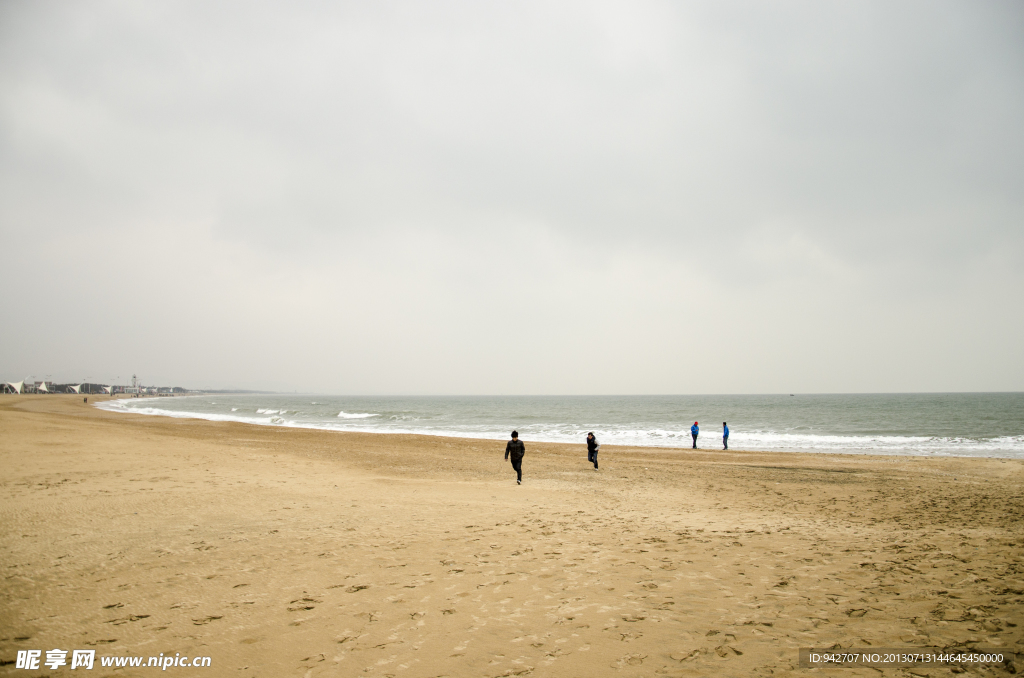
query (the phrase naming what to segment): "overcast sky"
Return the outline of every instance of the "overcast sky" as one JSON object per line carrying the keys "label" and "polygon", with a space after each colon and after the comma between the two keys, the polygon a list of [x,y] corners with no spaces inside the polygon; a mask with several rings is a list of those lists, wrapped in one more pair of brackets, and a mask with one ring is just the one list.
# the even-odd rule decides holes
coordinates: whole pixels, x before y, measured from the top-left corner
{"label": "overcast sky", "polygon": [[709,393],[1024,390],[1024,2],[808,2],[604,3],[50,2],[0,1],[0,239],[3,271],[0,379],[125,381],[134,371],[147,384],[359,394]]}

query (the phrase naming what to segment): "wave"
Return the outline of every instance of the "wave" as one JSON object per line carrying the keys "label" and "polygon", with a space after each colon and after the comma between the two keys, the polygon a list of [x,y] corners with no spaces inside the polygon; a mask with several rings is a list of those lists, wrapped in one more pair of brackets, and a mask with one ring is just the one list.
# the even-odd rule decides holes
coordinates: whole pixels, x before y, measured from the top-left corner
{"label": "wave", "polygon": [[280,417],[251,417],[213,413],[200,413],[171,410],[155,407],[127,407],[122,404],[127,401],[117,401],[114,400],[96,404],[96,408],[115,412],[189,419],[199,419],[211,421],[224,421],[257,424],[262,425],[274,424]]}
{"label": "wave", "polygon": [[[977,456],[991,456],[985,453],[999,451],[1017,453],[1011,456],[1024,455],[1024,436],[1005,436],[983,439],[957,437],[927,436],[798,434],[766,430],[738,431],[732,430],[729,441],[730,447],[737,450],[847,452],[875,453],[946,454]],[[637,429],[601,431],[598,436],[602,443],[625,445],[671,447],[691,447],[692,441],[689,430]],[[699,435],[698,447],[713,448],[721,444],[721,432],[709,432]],[[537,430],[538,439],[558,438],[557,442],[568,442],[565,430]],[[573,442],[583,434],[574,431]],[[592,430],[599,430],[600,426],[592,426]]]}
{"label": "wave", "polygon": [[[980,438],[879,435],[837,435],[781,432],[766,429],[734,430],[730,438],[730,448],[735,450],[811,452],[927,456],[948,456],[1024,458],[1024,435]],[[382,416],[376,413],[340,412],[334,417],[296,411],[289,417],[281,416],[290,411],[285,409],[259,408],[256,413],[265,416],[249,416],[233,413],[194,412],[142,406],[143,401],[113,400],[95,404],[99,409],[140,414],[325,430],[370,433],[408,434],[495,440],[507,440],[509,428],[490,424],[449,423],[431,426],[418,417]],[[544,423],[517,427],[524,442],[544,442],[582,444],[587,431],[594,430],[602,444],[676,449],[689,448],[692,442],[688,428],[679,430],[632,425],[604,426],[596,423],[585,426],[565,423]],[[706,450],[721,449],[720,432],[707,430],[698,438],[698,446]]]}

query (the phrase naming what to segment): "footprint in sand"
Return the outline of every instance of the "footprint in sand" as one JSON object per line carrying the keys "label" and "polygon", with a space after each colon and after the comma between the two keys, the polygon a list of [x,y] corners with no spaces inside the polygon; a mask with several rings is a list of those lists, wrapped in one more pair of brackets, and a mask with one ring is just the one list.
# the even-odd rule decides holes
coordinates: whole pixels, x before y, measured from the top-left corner
{"label": "footprint in sand", "polygon": [[647,657],[647,654],[641,654],[635,653],[626,655],[611,664],[612,668],[620,669],[626,666],[640,666]]}
{"label": "footprint in sand", "polygon": [[216,620],[223,618],[223,615],[211,616],[213,615],[202,618],[193,618],[192,620],[194,625],[204,625]]}
{"label": "footprint in sand", "polygon": [[288,611],[292,611],[311,610],[315,608],[315,604],[323,601],[307,597],[303,598],[294,600],[289,603]]}
{"label": "footprint in sand", "polygon": [[733,655],[742,655],[743,652],[736,649],[731,646],[727,645],[723,645],[715,648],[715,652],[718,656],[722,658],[726,658]]}
{"label": "footprint in sand", "polygon": [[147,618],[151,615],[128,615],[127,617],[111,620],[105,622],[115,625],[122,625],[130,622],[134,622],[143,619]]}

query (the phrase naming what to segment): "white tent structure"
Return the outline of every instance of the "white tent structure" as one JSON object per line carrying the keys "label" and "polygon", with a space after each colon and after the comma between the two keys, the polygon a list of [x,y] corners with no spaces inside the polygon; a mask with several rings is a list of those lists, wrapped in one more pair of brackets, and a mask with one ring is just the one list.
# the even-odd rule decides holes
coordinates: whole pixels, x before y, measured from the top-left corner
{"label": "white tent structure", "polygon": [[103,388],[105,392],[112,395],[113,393],[113,386],[104,386]]}
{"label": "white tent structure", "polygon": [[14,392],[19,394],[23,393],[24,381],[18,382],[5,382],[4,386],[8,388]]}
{"label": "white tent structure", "polygon": [[75,394],[81,393],[81,388],[82,384],[78,384],[80,385],[69,385],[69,388],[73,390]]}
{"label": "white tent structure", "polygon": [[37,392],[49,393],[48,389],[45,381],[44,381],[37,384],[37,389],[36,387]]}

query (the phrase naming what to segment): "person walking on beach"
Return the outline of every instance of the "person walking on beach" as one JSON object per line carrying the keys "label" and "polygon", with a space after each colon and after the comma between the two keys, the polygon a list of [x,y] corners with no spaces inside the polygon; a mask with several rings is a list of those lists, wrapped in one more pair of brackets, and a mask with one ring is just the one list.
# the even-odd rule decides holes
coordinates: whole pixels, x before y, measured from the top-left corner
{"label": "person walking on beach", "polygon": [[693,443],[693,449],[697,449],[697,440],[699,432],[699,428],[697,420],[695,421],[690,430],[692,435]]}
{"label": "person walking on beach", "polygon": [[726,422],[723,422],[723,440],[724,450],[728,450],[729,429]]}
{"label": "person walking on beach", "polygon": [[517,472],[517,484],[521,484],[522,478],[522,460],[525,453],[525,446],[518,438],[518,432],[514,430],[511,434],[511,440],[506,444],[505,459],[507,460],[511,459],[512,468]]}
{"label": "person walking on beach", "polygon": [[598,469],[598,463],[597,456],[600,446],[593,432],[589,432],[587,435],[586,441],[588,453],[588,461],[593,463],[595,469]]}

